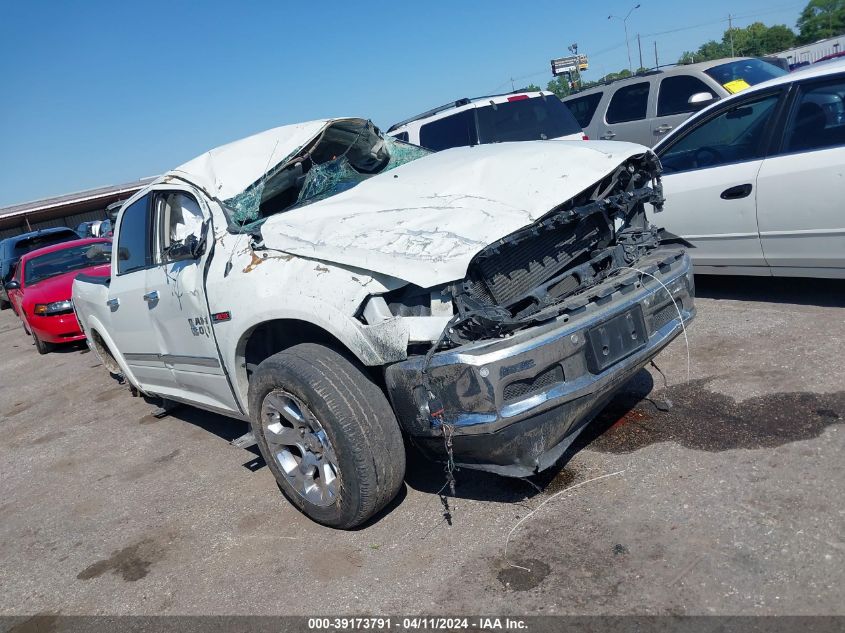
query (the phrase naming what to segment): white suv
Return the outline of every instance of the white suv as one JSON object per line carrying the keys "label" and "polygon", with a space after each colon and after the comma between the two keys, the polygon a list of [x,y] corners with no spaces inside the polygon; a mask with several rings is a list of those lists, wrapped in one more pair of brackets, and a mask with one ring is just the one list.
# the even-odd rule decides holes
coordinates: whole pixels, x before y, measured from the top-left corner
{"label": "white suv", "polygon": [[388,134],[398,139],[436,151],[453,147],[502,142],[549,139],[576,140],[586,139],[580,126],[570,111],[553,93],[543,91],[502,94],[471,99],[465,98],[428,111],[389,127]]}

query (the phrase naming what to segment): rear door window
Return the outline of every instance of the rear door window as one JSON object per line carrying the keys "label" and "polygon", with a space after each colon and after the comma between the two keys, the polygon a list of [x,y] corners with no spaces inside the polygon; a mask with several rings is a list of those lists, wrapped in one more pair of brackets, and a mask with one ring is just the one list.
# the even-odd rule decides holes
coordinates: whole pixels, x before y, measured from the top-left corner
{"label": "rear door window", "polygon": [[606,122],[610,124],[627,122],[645,119],[647,114],[647,110],[650,87],[650,82],[645,81],[618,88],[611,99],[606,115]]}
{"label": "rear door window", "polygon": [[478,142],[475,126],[474,112],[470,109],[422,125],[420,129],[420,145],[428,149],[439,151],[454,147],[473,145]]}
{"label": "rear door window", "polygon": [[598,92],[569,100],[563,103],[572,113],[581,128],[588,128],[603,95],[603,92]]}
{"label": "rear door window", "polygon": [[693,95],[699,93],[707,93],[714,97],[713,92],[702,80],[690,75],[677,75],[664,78],[660,83],[657,108],[657,116],[666,116],[684,113],[693,112],[696,108],[689,104],[689,98]]}
{"label": "rear door window", "polygon": [[150,196],[147,195],[128,206],[122,214],[118,231],[117,260],[117,274],[121,275],[146,268],[152,265],[152,229],[150,219]]}
{"label": "rear door window", "polygon": [[523,141],[558,138],[581,133],[582,129],[568,108],[555,96],[538,97],[528,98],[523,95],[516,95],[508,98],[506,102],[488,105],[477,108],[479,142],[484,143]]}
{"label": "rear door window", "polygon": [[817,150],[845,145],[845,75],[829,82],[819,83],[802,87],[787,130],[785,150],[789,152]]}

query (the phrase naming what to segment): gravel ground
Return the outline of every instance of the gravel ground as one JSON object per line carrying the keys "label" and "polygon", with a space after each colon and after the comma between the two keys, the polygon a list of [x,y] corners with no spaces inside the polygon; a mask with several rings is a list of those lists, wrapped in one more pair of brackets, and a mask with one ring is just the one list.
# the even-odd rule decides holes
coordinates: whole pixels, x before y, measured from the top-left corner
{"label": "gravel ground", "polygon": [[700,278],[697,319],[689,330],[690,381],[683,337],[656,359],[669,384],[653,369],[641,371],[602,414],[557,467],[529,482],[462,470],[448,525],[436,491],[443,485],[443,470],[411,454],[405,489],[385,512],[358,531],[340,532],[314,525],[288,505],[256,455],[227,443],[245,431],[245,424],[184,406],[161,420],[151,416],[152,406],[109,378],[94,356],[81,345],[39,357],[11,311],[0,313],[0,614],[460,614],[845,614],[845,431],[845,285],[841,282]]}

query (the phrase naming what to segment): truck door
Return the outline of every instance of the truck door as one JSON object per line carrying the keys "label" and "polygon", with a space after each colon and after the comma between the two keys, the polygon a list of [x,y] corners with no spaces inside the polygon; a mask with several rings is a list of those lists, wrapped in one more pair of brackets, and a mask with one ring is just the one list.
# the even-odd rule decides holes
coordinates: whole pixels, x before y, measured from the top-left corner
{"label": "truck door", "polygon": [[159,346],[151,326],[151,317],[147,295],[147,272],[154,263],[152,248],[153,244],[152,201],[153,196],[148,194],[135,201],[122,211],[117,229],[117,243],[113,254],[112,274],[106,303],[110,311],[110,324],[109,331],[140,389],[158,394],[173,387],[173,373],[160,359]]}
{"label": "truck door", "polygon": [[201,204],[202,196],[188,188],[169,188],[154,192],[154,256],[156,265],[147,270],[146,285],[151,325],[164,364],[172,371],[174,383],[170,395],[197,403],[224,413],[240,412],[221,362],[205,292],[204,276],[207,262],[213,248],[213,241],[206,243],[203,236],[212,235],[210,211]]}

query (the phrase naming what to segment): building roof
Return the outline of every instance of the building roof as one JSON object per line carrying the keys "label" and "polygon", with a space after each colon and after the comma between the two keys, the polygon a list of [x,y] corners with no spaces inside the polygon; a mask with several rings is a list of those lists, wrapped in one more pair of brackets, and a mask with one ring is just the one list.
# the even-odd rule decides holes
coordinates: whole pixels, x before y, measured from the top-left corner
{"label": "building roof", "polygon": [[36,222],[88,211],[102,209],[115,201],[127,198],[154,180],[156,178],[143,178],[138,180],[118,185],[111,185],[18,204],[0,208],[0,229],[21,225],[25,219],[31,222]]}

